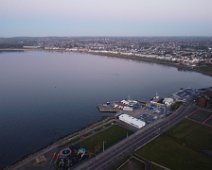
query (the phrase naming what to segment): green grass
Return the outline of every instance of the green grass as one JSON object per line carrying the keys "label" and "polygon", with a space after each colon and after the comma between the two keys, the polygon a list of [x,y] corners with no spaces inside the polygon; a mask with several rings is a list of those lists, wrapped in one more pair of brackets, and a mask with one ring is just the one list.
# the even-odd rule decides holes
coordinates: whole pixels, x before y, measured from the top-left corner
{"label": "green grass", "polygon": [[203,121],[207,119],[211,114],[212,116],[212,113],[208,112],[205,112],[202,111],[198,112],[190,116],[191,119],[202,122]]}
{"label": "green grass", "polygon": [[69,146],[69,145],[74,143],[80,140],[80,138],[78,137],[76,138],[75,138],[69,141],[67,140],[58,146],[58,148],[63,148]]}
{"label": "green grass", "polygon": [[185,120],[158,138],[137,151],[136,153],[144,157],[145,158],[165,166],[172,169],[188,170],[189,169],[195,170],[208,169],[212,169],[212,157],[209,156],[203,153],[202,150],[212,150],[212,129],[192,122],[193,121]]}
{"label": "green grass", "polygon": [[212,118],[210,118],[206,123],[207,125],[212,126]]}
{"label": "green grass", "polygon": [[180,123],[174,127],[172,128],[168,131],[165,133],[168,134],[170,136],[172,136],[178,139],[181,139],[186,136],[192,131],[194,131],[197,127],[198,126],[194,123],[188,120],[184,120],[184,121]]}
{"label": "green grass", "polygon": [[126,156],[126,158],[124,158],[117,162],[109,168],[112,170],[116,170],[122,165],[129,159],[132,157],[130,156]]}
{"label": "green grass", "polygon": [[127,137],[127,133],[128,135],[132,134],[132,131],[128,130],[117,125],[113,125],[107,129],[96,134],[76,144],[83,147],[84,147],[89,150],[90,153],[96,154],[102,151],[103,147],[103,140],[105,145],[105,149],[106,149],[114,144]]}
{"label": "green grass", "polygon": [[151,170],[164,170],[164,168],[162,168],[153,164],[151,166]]}
{"label": "green grass", "polygon": [[134,158],[131,158],[129,159],[123,164],[124,165],[117,169],[118,170],[145,170],[145,164],[138,160]]}
{"label": "green grass", "polygon": [[204,65],[197,67],[198,70],[206,72],[212,72],[212,64],[207,64],[209,65]]}
{"label": "green grass", "polygon": [[212,150],[212,128],[207,127],[193,122],[188,120],[185,120],[173,128],[169,130],[166,134],[166,135],[171,137],[175,140],[182,144],[194,149],[195,150],[199,151],[204,150]]}

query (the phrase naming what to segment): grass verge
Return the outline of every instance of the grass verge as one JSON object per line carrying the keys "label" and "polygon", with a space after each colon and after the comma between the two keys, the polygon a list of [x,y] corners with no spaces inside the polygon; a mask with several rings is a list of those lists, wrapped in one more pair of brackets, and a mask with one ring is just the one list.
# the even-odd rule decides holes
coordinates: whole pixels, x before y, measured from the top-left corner
{"label": "grass verge", "polygon": [[138,160],[132,157],[130,158],[123,164],[118,168],[116,169],[119,170],[145,170],[145,164]]}
{"label": "grass verge", "polygon": [[200,112],[198,112],[194,114],[189,117],[190,118],[197,121],[202,122],[208,118],[208,117],[212,115],[212,113],[210,112],[198,111]]}
{"label": "grass verge", "polygon": [[211,128],[200,125],[188,120],[184,120],[184,121],[180,123],[158,138],[137,151],[136,153],[147,159],[155,162],[165,166],[171,169],[182,170],[186,170],[190,169],[194,170],[207,169],[212,169],[212,157],[208,155],[203,152],[204,150],[211,151],[212,149],[212,132]]}
{"label": "grass verge", "polygon": [[198,66],[197,69],[201,71],[206,72],[212,73],[212,64],[205,64],[207,65]]}
{"label": "grass verge", "polygon": [[127,137],[129,135],[133,133],[133,132],[129,130],[119,126],[120,125],[112,125],[112,126],[106,129],[105,130],[98,133],[76,144],[82,147],[84,147],[90,151],[88,152],[90,152],[95,155],[96,154],[97,154],[103,150],[103,141],[104,143],[104,149],[106,149],[116,143]]}

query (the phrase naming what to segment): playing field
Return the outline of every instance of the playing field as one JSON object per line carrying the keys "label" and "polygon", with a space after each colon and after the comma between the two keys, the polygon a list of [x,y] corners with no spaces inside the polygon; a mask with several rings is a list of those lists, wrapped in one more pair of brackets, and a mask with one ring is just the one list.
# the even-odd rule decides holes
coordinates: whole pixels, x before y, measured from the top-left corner
{"label": "playing field", "polygon": [[212,169],[212,157],[205,153],[212,151],[212,129],[208,127],[197,124],[189,120],[185,120],[176,126],[158,138],[137,151],[136,153],[142,156],[147,159],[155,162],[165,166],[171,169],[175,169],[186,170],[191,169],[193,170]]}
{"label": "playing field", "polygon": [[145,164],[142,162],[132,157],[130,158],[118,168],[116,169],[119,170],[145,170]]}
{"label": "playing field", "polygon": [[209,119],[205,122],[206,124],[207,125],[212,127],[212,117],[209,118],[211,119]]}
{"label": "playing field", "polygon": [[89,152],[93,153],[94,155],[102,151],[103,150],[103,146],[104,144],[104,149],[106,149],[116,143],[120,141],[133,133],[133,132],[118,125],[113,125],[107,129],[96,134],[76,144],[78,145],[85,148],[89,150]]}
{"label": "playing field", "polygon": [[212,115],[212,112],[200,111],[199,111],[195,113],[188,117],[191,119],[199,122],[203,122],[207,119]]}

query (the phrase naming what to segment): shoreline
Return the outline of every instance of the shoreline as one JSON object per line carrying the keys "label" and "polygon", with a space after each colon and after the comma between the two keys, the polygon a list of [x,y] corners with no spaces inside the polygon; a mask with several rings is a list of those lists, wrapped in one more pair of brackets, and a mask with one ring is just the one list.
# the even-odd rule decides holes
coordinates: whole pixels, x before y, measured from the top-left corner
{"label": "shoreline", "polygon": [[29,162],[34,159],[38,156],[46,153],[55,148],[59,147],[64,144],[64,141],[66,141],[70,139],[70,138],[74,138],[81,133],[87,129],[94,128],[95,126],[99,126],[99,124],[101,124],[105,122],[108,122],[114,119],[114,116],[102,116],[100,119],[81,128],[72,132],[71,132],[64,136],[58,138],[51,142],[50,142],[44,146],[34,151],[23,156],[19,159],[15,161],[11,164],[4,167],[3,166],[3,170],[15,170],[17,167],[18,166],[26,161]]}
{"label": "shoreline", "polygon": [[126,59],[136,61],[146,62],[147,63],[158,64],[166,66],[174,67],[180,70],[188,71],[202,73],[200,74],[206,75],[212,77],[212,72],[208,72],[200,70],[197,69],[199,68],[193,68],[185,65],[181,65],[178,63],[171,62],[163,60],[155,59],[150,58],[144,55],[143,56],[129,55],[121,54],[117,54],[101,52],[96,52],[80,50],[72,51],[74,50],[56,49],[43,49],[39,48],[39,49],[24,48],[14,49],[16,48],[13,48],[9,49],[0,49],[0,52],[17,52],[34,51],[47,51],[64,52],[72,52],[80,53],[89,54],[101,56],[118,58],[122,59]]}
{"label": "shoreline", "polygon": [[[16,165],[16,164],[21,163],[26,159],[30,159],[36,155],[48,150],[59,145],[61,142],[79,133],[83,130],[91,127],[101,122],[111,118],[110,116],[103,116],[100,119],[92,123],[91,123],[84,127],[80,128],[79,129],[59,138],[54,140],[55,141],[50,142],[39,149],[36,150],[30,153],[25,155],[10,165],[5,166],[4,169],[9,169]],[[179,67],[175,64],[170,63],[168,62],[156,61],[153,59],[145,59],[145,58],[132,55],[128,56],[129,55],[115,54],[111,54],[97,53],[91,52],[75,51],[57,50],[52,50],[34,49],[19,49],[17,50],[24,51],[46,51],[65,52],[72,52],[89,54],[94,55],[98,55],[108,57],[113,57],[123,59],[127,59],[137,61],[146,62],[155,64],[159,64],[168,66],[172,67],[176,67],[179,69],[185,69],[186,71],[193,71],[200,72],[192,69],[190,70],[189,69],[183,66]],[[17,49],[11,49],[12,52],[16,52]],[[212,76],[212,74],[210,74],[207,76]],[[205,73],[199,72],[203,74]]]}
{"label": "shoreline", "polygon": [[103,53],[87,52],[83,52],[89,54],[104,56],[107,57],[111,57],[123,59],[127,59],[135,61],[139,61],[148,63],[157,64],[173,67],[177,68],[179,70],[183,70],[187,71],[196,72],[209,76],[211,76],[212,78],[212,73],[201,71],[195,68],[191,68],[187,66],[178,64],[176,63],[172,63],[164,60],[152,59],[144,56],[142,57],[137,56],[133,55],[114,54],[110,53]]}

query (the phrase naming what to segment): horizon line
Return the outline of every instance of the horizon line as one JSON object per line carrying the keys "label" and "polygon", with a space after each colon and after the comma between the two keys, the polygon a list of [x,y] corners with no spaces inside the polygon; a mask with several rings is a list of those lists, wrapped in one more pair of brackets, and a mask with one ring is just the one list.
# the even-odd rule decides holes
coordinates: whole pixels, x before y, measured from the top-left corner
{"label": "horizon line", "polygon": [[98,35],[94,36],[90,35],[81,35],[73,36],[75,35],[68,36],[64,36],[52,35],[50,36],[6,36],[4,37],[0,36],[0,38],[6,38],[4,39],[15,38],[103,38],[107,37],[112,38],[171,38],[184,37],[193,38],[191,37],[196,38],[212,38],[212,35],[148,35],[144,36],[146,35],[140,36],[142,35],[135,36],[125,35],[127,36],[119,35],[121,36],[111,35],[112,36],[108,35]]}

